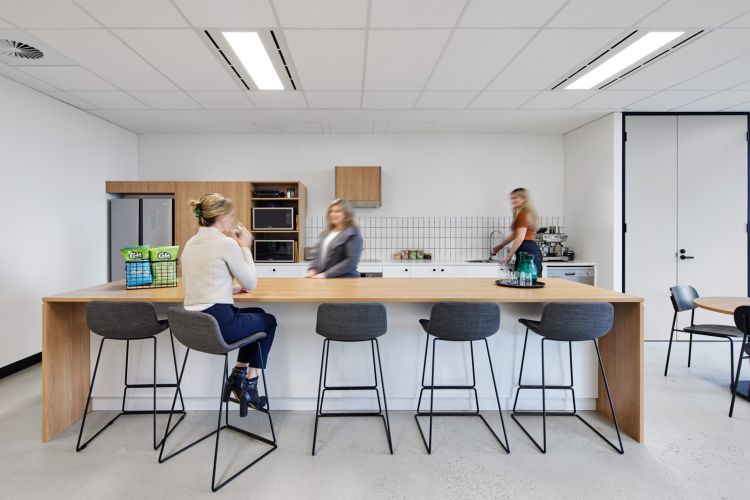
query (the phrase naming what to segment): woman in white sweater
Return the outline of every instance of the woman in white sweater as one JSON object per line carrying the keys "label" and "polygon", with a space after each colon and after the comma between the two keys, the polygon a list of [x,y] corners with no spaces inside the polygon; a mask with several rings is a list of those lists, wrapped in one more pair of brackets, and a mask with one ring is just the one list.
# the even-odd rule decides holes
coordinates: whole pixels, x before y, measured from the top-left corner
{"label": "woman in white sweater", "polygon": [[[190,205],[200,225],[198,232],[187,242],[182,254],[182,271],[185,296],[184,305],[186,309],[210,314],[216,319],[224,339],[230,344],[258,332],[266,332],[266,337],[259,342],[240,348],[236,365],[228,379],[223,397],[226,402],[232,391],[240,404],[240,416],[246,416],[248,406],[263,408],[267,405],[266,397],[259,397],[257,388],[259,371],[265,367],[274,337],[277,319],[260,308],[239,309],[234,306],[233,294],[253,290],[257,283],[257,274],[250,250],[252,235],[240,225],[236,233],[234,229],[236,217],[232,200],[215,193],[204,195],[198,200],[191,200]],[[233,284],[233,279],[237,280],[239,284]]]}

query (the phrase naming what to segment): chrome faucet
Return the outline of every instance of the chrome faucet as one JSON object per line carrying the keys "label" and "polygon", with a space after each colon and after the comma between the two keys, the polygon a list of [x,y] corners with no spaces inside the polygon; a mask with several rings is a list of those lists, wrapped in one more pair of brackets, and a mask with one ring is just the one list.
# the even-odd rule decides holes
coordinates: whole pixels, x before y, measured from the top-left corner
{"label": "chrome faucet", "polygon": [[493,235],[498,234],[502,235],[502,232],[498,230],[494,230],[490,233],[489,238],[489,250],[488,261],[493,261],[494,254],[493,253],[494,246],[493,243]]}

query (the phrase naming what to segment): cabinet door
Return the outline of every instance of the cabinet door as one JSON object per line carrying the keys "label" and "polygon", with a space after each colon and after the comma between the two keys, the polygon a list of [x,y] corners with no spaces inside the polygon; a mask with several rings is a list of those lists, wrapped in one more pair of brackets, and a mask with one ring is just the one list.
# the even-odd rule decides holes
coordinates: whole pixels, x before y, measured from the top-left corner
{"label": "cabinet door", "polygon": [[301,277],[302,268],[300,266],[279,264],[280,265],[264,264],[260,265],[256,264],[258,276],[262,278],[275,277],[291,278],[294,277]]}
{"label": "cabinet door", "polygon": [[[747,117],[714,115],[709,116],[679,116],[678,121],[678,185],[677,278],[678,284],[694,286],[701,296],[747,296],[747,224],[748,169]],[[731,323],[731,317],[701,310],[695,318],[698,323]]]}
{"label": "cabinet door", "polygon": [[420,278],[431,277],[439,277],[439,266],[425,265],[414,265],[411,270],[411,276]]}
{"label": "cabinet door", "polygon": [[466,266],[458,265],[451,265],[447,266],[437,266],[437,273],[438,277],[449,278],[466,277]]}
{"label": "cabinet door", "polygon": [[669,287],[676,285],[677,204],[677,116],[626,116],[627,140],[625,144],[625,205],[627,230],[625,234],[625,292],[645,298],[645,335],[647,339],[659,339],[668,338],[673,312],[669,296]]}
{"label": "cabinet door", "polygon": [[[496,264],[489,264],[485,265],[474,265],[466,266],[466,277],[473,278],[493,278],[497,279],[501,277],[500,276],[501,267]],[[510,266],[504,266],[503,269],[510,269]]]}
{"label": "cabinet door", "polygon": [[407,265],[398,266],[396,265],[388,265],[383,267],[383,278],[404,277],[411,277],[411,267]]}

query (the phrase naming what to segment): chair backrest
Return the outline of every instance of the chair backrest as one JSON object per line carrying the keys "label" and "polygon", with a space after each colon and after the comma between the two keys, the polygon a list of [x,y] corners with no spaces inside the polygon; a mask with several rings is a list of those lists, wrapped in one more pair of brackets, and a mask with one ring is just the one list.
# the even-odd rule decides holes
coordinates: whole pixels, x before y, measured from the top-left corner
{"label": "chair backrest", "polygon": [[166,325],[159,323],[155,307],[150,302],[120,302],[94,301],[86,304],[86,316],[89,329],[93,332],[106,338],[126,340],[144,338],[155,335],[167,329]]}
{"label": "chair backrest", "polygon": [[462,341],[481,340],[494,334],[499,330],[500,320],[500,309],[497,303],[481,302],[442,302],[434,305],[431,310],[428,333],[438,338],[449,340]]}
{"label": "chair backrest", "polygon": [[607,334],[612,328],[614,316],[614,307],[609,303],[587,302],[568,302],[564,303],[547,303],[543,309],[538,333],[550,339],[564,341],[582,341],[595,339]]}
{"label": "chair backrest", "polygon": [[316,332],[321,335],[332,340],[347,341],[358,341],[374,339],[386,333],[387,329],[387,313],[384,305],[380,303],[324,303],[319,305],[317,313]]}
{"label": "chair backrest", "polygon": [[169,307],[168,312],[168,317],[171,332],[183,345],[190,349],[211,354],[225,354],[233,349],[222,337],[219,325],[214,317],[206,313],[186,310],[182,307]]}
{"label": "chair backrest", "polygon": [[740,306],[735,309],[734,314],[734,320],[737,328],[745,334],[750,334],[750,306]]}
{"label": "chair backrest", "polygon": [[693,299],[699,298],[699,295],[695,288],[691,286],[675,286],[670,288],[670,294],[672,303],[675,311],[678,312],[693,310],[697,307],[693,303]]}

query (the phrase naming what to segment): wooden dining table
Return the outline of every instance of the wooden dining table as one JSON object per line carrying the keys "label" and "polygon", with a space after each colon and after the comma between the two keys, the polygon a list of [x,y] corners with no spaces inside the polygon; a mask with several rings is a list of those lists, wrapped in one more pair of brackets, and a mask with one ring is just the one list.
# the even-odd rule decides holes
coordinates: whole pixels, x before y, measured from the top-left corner
{"label": "wooden dining table", "polygon": [[[695,298],[693,302],[697,307],[711,311],[724,314],[733,315],[736,308],[743,306],[750,306],[750,297],[735,297],[713,296]],[[740,380],[737,384],[737,395],[749,401],[750,401],[750,380]]]}

